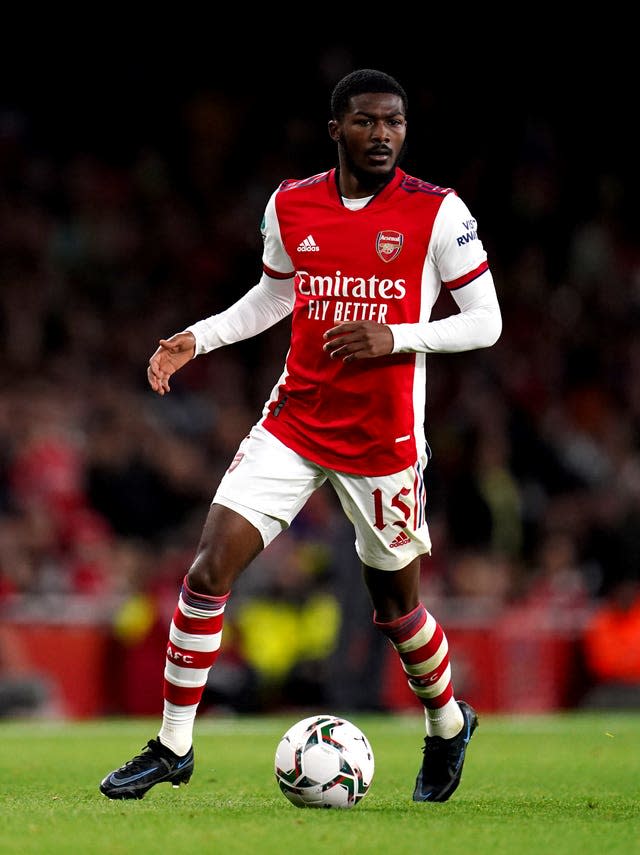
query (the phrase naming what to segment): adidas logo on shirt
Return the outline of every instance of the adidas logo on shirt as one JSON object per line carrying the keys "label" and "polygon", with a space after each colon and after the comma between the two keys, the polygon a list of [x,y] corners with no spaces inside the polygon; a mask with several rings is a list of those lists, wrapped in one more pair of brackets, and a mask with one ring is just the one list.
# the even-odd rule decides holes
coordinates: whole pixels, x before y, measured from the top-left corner
{"label": "adidas logo on shirt", "polygon": [[312,235],[309,235],[298,245],[297,250],[299,252],[319,252],[319,247],[316,243]]}

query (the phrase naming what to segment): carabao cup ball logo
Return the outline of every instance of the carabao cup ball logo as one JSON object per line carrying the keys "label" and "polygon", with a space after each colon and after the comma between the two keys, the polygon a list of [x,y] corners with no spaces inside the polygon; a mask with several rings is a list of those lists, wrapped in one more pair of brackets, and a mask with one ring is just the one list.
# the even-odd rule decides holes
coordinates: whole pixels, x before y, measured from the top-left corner
{"label": "carabao cup ball logo", "polygon": [[403,234],[394,230],[385,230],[378,233],[376,241],[376,250],[380,258],[385,262],[391,262],[398,256],[402,248],[403,242]]}

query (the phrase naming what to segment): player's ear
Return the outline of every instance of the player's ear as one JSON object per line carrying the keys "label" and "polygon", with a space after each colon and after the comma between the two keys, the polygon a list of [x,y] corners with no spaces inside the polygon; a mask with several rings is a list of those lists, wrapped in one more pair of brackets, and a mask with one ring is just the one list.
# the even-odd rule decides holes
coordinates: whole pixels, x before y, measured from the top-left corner
{"label": "player's ear", "polygon": [[337,142],[340,138],[340,134],[339,123],[335,120],[331,119],[328,124],[328,129],[331,139]]}

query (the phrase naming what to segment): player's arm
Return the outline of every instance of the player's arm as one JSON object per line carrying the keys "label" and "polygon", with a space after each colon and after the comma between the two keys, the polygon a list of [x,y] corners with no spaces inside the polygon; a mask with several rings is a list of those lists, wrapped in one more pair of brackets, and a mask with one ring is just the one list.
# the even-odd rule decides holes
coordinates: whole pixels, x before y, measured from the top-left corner
{"label": "player's arm", "polygon": [[264,272],[259,282],[229,308],[222,312],[187,327],[187,331],[193,334],[195,341],[195,355],[201,355],[210,351],[254,336],[267,329],[291,313],[294,301],[293,278],[277,279]]}
{"label": "player's arm", "polygon": [[426,323],[389,325],[393,338],[393,352],[419,352],[442,353],[468,351],[492,346],[499,338],[502,328],[501,313],[491,272],[487,269],[479,277],[452,293],[454,299],[460,310],[458,313],[442,319]]}
{"label": "player's arm", "polygon": [[294,284],[294,267],[282,243],[276,207],[276,191],[269,199],[261,226],[263,242],[263,273],[259,282],[239,300],[225,311],[187,327],[195,338],[195,356],[203,354],[219,347],[237,342],[256,335],[270,327],[291,313],[295,301]]}
{"label": "player's arm", "polygon": [[394,341],[392,352],[458,352],[492,346],[499,338],[502,328],[502,318],[493,278],[488,266],[486,253],[477,234],[475,220],[462,200],[453,193],[444,200],[435,222],[430,252],[443,284],[450,292],[460,311],[444,319],[423,323],[390,325]]}
{"label": "player's arm", "polygon": [[426,323],[385,325],[371,321],[344,323],[326,331],[324,349],[333,359],[338,358],[348,362],[358,359],[378,357],[392,353],[411,352],[449,353],[489,347],[497,341],[502,327],[501,314],[493,281],[490,271],[485,270],[474,280],[452,293],[461,312],[443,319]]}
{"label": "player's arm", "polygon": [[191,325],[185,331],[159,341],[157,349],[150,359],[147,371],[149,383],[152,389],[162,395],[170,390],[169,378],[195,356],[252,337],[272,326],[291,312],[294,300],[293,287],[293,278],[275,279],[265,273],[257,284],[227,310]]}
{"label": "player's arm", "polygon": [[188,326],[185,330],[159,342],[159,346],[150,359],[147,371],[148,379],[152,389],[162,395],[170,391],[169,378],[195,356],[206,353],[217,348],[252,337],[267,329],[291,313],[295,301],[293,265],[282,247],[273,196],[268,205],[261,228],[265,244],[263,256],[263,273],[260,281],[227,310]]}

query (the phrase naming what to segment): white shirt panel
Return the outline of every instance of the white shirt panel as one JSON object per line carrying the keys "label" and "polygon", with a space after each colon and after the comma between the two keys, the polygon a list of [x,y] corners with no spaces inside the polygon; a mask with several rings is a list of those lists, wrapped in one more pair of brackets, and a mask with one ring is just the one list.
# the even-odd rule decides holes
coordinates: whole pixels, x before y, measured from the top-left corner
{"label": "white shirt panel", "polygon": [[466,204],[455,193],[450,193],[444,198],[434,222],[430,251],[443,283],[451,282],[476,268],[487,259],[487,254],[477,234],[477,221],[472,216]]}
{"label": "white shirt panel", "polygon": [[283,245],[276,209],[275,198],[278,190],[271,195],[266,207],[261,229],[264,245],[262,258],[264,265],[275,272],[292,274],[295,270],[295,266],[286,252]]}

